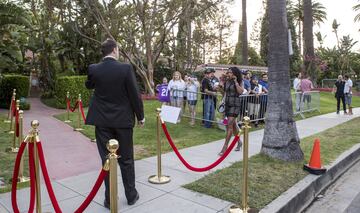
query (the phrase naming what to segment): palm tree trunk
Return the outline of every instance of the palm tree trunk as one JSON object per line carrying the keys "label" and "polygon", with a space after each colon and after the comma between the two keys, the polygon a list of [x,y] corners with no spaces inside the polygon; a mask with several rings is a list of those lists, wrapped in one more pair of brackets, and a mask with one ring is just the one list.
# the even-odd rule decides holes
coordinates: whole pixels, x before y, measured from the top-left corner
{"label": "palm tree trunk", "polygon": [[303,1],[304,19],[303,31],[304,45],[304,56],[305,58],[304,63],[307,74],[310,76],[314,84],[316,84],[317,77],[315,64],[314,60],[315,60],[314,48],[313,35],[313,18],[312,5],[312,1],[310,0],[305,0]]}
{"label": "palm tree trunk", "polygon": [[246,0],[242,0],[242,64],[244,65],[248,65],[248,46],[247,29],[247,22],[246,5]]}
{"label": "palm tree trunk", "polygon": [[286,8],[286,0],[268,0],[269,16],[269,79],[270,87],[268,103],[268,109],[261,152],[264,154],[274,158],[286,161],[298,161],[303,160],[303,153],[300,147],[300,140],[297,131],[296,124],[293,118],[292,101],[290,90],[290,76],[288,40],[288,28]]}

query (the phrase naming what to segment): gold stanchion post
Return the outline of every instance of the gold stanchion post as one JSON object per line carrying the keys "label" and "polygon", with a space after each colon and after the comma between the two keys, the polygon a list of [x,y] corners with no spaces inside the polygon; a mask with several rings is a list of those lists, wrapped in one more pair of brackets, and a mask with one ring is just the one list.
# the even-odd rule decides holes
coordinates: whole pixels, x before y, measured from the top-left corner
{"label": "gold stanchion post", "polygon": [[36,188],[36,211],[37,213],[41,213],[41,198],[40,179],[40,174],[39,167],[40,169],[39,161],[39,157],[37,148],[36,143],[38,143],[40,141],[39,136],[38,125],[39,127],[39,121],[37,120],[33,120],[31,123],[32,131],[31,129],[30,136],[30,143],[34,143],[34,150],[35,168]]}
{"label": "gold stanchion post", "polygon": [[66,97],[67,97],[66,104],[67,108],[66,106],[67,110],[67,120],[63,121],[66,123],[70,123],[71,122],[70,117],[70,106],[71,108],[70,103],[68,106],[67,101],[70,100],[70,94],[68,90]]}
{"label": "gold stanchion post", "polygon": [[249,143],[249,131],[251,127],[250,124],[250,119],[247,115],[243,120],[244,125],[242,128],[244,133],[243,154],[243,174],[242,195],[242,207],[235,205],[230,207],[229,212],[230,213],[243,213],[258,212],[258,210],[249,208],[248,203],[248,163]]}
{"label": "gold stanchion post", "polygon": [[81,94],[79,94],[78,99],[78,110],[77,108],[78,113],[78,117],[77,126],[74,130],[75,131],[82,131],[83,129],[81,127],[81,115],[82,117],[81,113],[81,109],[79,108],[81,108],[80,104],[81,100]]}
{"label": "gold stanchion post", "polygon": [[[8,133],[11,134],[15,133],[14,132],[13,127],[13,122],[14,118],[12,108],[13,107],[12,105],[9,112],[10,114],[10,129]],[[12,99],[12,103],[15,104],[16,104],[15,102],[16,98],[16,94],[15,90],[16,92],[15,88],[13,94]]]}
{"label": "gold stanchion post", "polygon": [[110,212],[113,213],[117,213],[118,211],[118,201],[117,199],[118,195],[117,176],[117,159],[120,157],[117,155],[117,151],[119,147],[119,144],[117,140],[113,139],[110,139],[107,145],[107,149],[108,149],[110,153],[108,157],[109,163],[109,172],[110,192]]}
{"label": "gold stanchion post", "polygon": [[8,115],[6,120],[4,120],[5,123],[9,123],[11,122],[12,110],[13,105],[13,101],[16,97],[16,89],[13,89],[13,94],[12,96],[10,105]]}
{"label": "gold stanchion post", "polygon": [[[16,133],[14,132],[13,136],[12,145],[8,150],[8,151],[13,153],[17,153],[19,149],[16,144],[16,140],[17,138]],[[16,100],[16,112],[18,112],[20,107],[20,101],[18,100]],[[16,115],[15,117],[15,121],[13,127],[14,125],[14,131],[17,131],[16,130]]]}
{"label": "gold stanchion post", "polygon": [[171,180],[169,176],[166,176],[162,175],[161,153],[161,141],[160,137],[161,119],[160,115],[161,111],[161,109],[159,108],[155,111],[157,111],[157,129],[156,127],[157,133],[157,175],[153,175],[148,178],[148,180],[150,183],[157,184],[164,184],[170,182]]}
{"label": "gold stanchion post", "polygon": [[[30,180],[29,177],[25,177],[24,174],[24,157],[22,157],[20,163],[19,171],[18,182],[22,183],[23,182],[28,182]],[[19,148],[23,140],[23,111],[21,110],[19,110],[19,133],[18,142]]]}

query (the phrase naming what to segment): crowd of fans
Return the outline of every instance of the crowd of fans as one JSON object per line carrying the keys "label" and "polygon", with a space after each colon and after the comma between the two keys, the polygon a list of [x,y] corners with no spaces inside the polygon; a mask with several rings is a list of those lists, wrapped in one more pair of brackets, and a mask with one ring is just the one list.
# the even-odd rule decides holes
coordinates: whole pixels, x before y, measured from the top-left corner
{"label": "crowd of fans", "polygon": [[[262,73],[259,78],[247,70],[241,70],[236,67],[231,67],[218,79],[215,75],[215,69],[205,69],[203,78],[200,83],[195,76],[186,75],[182,78],[181,73],[177,71],[173,73],[172,79],[168,82],[167,78],[163,78],[163,83],[157,86],[158,98],[163,104],[181,108],[183,113],[188,107],[190,118],[190,125],[195,126],[196,108],[199,99],[201,99],[202,106],[202,125],[206,128],[211,128],[215,120],[215,111],[218,110],[223,116],[223,123],[226,127],[226,135],[223,147],[218,155],[223,155],[227,148],[232,135],[238,134],[239,128],[239,124],[238,119],[242,119],[245,115],[249,116],[251,121],[253,121],[255,126],[264,119],[267,108],[269,86],[267,73]],[[295,108],[297,112],[305,109],[305,105],[310,109],[311,97],[311,91],[314,87],[309,77],[306,75],[299,73],[293,81],[293,88],[295,92]],[[340,107],[340,101],[342,101],[345,114],[352,114],[351,107],[352,81],[346,74],[344,81],[340,75],[335,85],[336,89],[335,97],[337,98],[337,113],[339,113]],[[235,150],[240,151],[242,144],[240,139]],[[346,105],[348,105],[349,112],[346,111]]]}
{"label": "crowd of fans", "polygon": [[[265,116],[267,101],[267,95],[269,87],[267,73],[262,73],[261,79],[246,70],[241,70],[235,67],[231,68],[224,74],[218,78],[215,75],[215,70],[210,68],[204,71],[204,78],[200,81],[194,76],[186,75],[182,78],[181,73],[177,71],[173,73],[172,79],[168,82],[168,78],[163,78],[163,83],[156,86],[156,89],[158,93],[158,100],[164,104],[182,108],[182,111],[188,109],[191,118],[190,123],[191,126],[195,125],[196,110],[196,106],[198,103],[198,99],[202,99],[202,123],[205,128],[211,128],[215,120],[215,112],[221,104],[226,109],[233,105],[232,101],[238,101],[230,96],[238,96],[239,98],[238,102],[235,107],[238,115],[242,117],[246,115],[250,116],[251,120],[256,120],[255,125]],[[242,89],[240,94],[226,94],[225,88],[226,82],[233,82],[232,70],[236,70],[237,80]],[[228,124],[228,117],[224,111],[224,123]],[[222,101],[219,97],[222,96]]]}

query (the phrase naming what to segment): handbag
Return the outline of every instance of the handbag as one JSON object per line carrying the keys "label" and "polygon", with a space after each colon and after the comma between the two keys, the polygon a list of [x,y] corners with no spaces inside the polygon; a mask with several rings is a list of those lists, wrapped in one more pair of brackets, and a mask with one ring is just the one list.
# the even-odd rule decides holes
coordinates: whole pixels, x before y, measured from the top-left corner
{"label": "handbag", "polygon": [[225,94],[224,97],[223,97],[217,110],[219,113],[224,113],[225,111]]}

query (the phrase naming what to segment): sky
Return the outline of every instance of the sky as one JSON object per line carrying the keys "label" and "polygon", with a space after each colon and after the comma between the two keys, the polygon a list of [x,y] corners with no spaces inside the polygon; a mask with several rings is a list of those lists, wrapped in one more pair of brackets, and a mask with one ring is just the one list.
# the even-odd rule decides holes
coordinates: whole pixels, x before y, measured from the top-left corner
{"label": "sky", "polygon": [[[356,0],[316,0],[325,6],[327,14],[327,20],[319,26],[315,25],[313,31],[315,33],[320,31],[323,36],[326,36],[323,46],[328,47],[333,47],[336,43],[336,39],[335,35],[332,31],[332,23],[335,18],[340,25],[338,29],[338,33],[340,38],[343,36],[348,35],[356,41],[359,41],[360,31],[359,33],[360,26],[360,22],[354,23],[354,18],[356,14],[352,9],[352,7],[360,2],[360,1]],[[253,27],[257,19],[263,15],[264,11],[262,4],[262,0],[247,0],[247,10],[248,32],[248,37],[250,41],[250,34],[253,30]],[[239,23],[241,20],[241,0],[234,0],[234,4],[229,8],[229,13],[232,17],[235,22],[233,26],[233,34],[231,38],[231,42],[234,46],[237,42],[238,30]],[[360,42],[353,48],[353,52],[354,51],[360,52]],[[319,45],[315,37],[314,42],[315,47],[319,46]]]}

